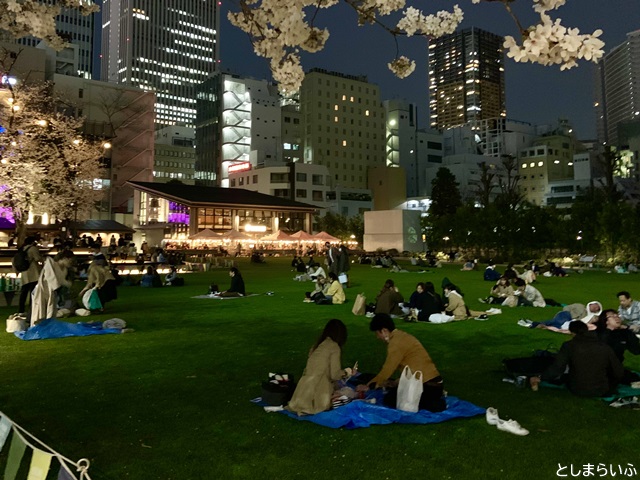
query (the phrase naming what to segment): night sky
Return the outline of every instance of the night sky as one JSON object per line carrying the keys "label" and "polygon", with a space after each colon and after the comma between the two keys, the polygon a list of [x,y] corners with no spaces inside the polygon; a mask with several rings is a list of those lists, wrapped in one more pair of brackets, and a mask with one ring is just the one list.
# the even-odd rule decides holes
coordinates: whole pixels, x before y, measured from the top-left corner
{"label": "night sky", "polygon": [[[403,80],[397,79],[385,66],[395,57],[395,44],[391,36],[376,26],[357,27],[356,15],[349,7],[343,5],[321,11],[321,21],[316,22],[317,26],[328,25],[330,36],[324,51],[305,55],[302,62],[305,70],[316,67],[352,75],[366,75],[369,81],[380,86],[383,99],[403,98],[417,105],[420,128],[428,126],[427,42],[422,38],[401,39],[400,51],[416,61],[417,67],[411,76]],[[555,124],[559,117],[568,118],[580,139],[595,139],[595,124],[593,82],[595,66],[589,62],[581,62],[577,68],[562,72],[557,67],[546,67],[529,64],[517,64],[510,59],[505,59],[507,117],[536,124]],[[628,32],[640,29],[640,0],[567,0],[567,4],[556,11],[565,26],[578,27],[581,33],[590,33],[600,27],[604,32],[602,37],[607,52],[624,41]],[[221,66],[223,70],[262,79],[271,79],[268,64],[264,58],[256,57],[245,34],[229,24],[225,13],[232,3],[228,0],[223,5],[220,36]],[[502,35],[517,35],[515,24],[499,2],[474,5],[469,1],[451,2],[431,0],[417,4],[432,5],[434,10],[449,9],[457,2],[466,14],[462,28],[474,26]],[[529,0],[518,0],[513,4],[523,25],[530,25],[536,17]]]}

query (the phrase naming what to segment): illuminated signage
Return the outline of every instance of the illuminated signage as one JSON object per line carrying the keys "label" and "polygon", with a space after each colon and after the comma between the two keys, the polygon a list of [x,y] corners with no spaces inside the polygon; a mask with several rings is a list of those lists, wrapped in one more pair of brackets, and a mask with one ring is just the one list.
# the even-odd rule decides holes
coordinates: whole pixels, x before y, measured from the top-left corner
{"label": "illuminated signage", "polygon": [[231,173],[241,172],[251,170],[251,163],[247,162],[243,162],[245,163],[240,163],[232,165],[228,167],[228,172]]}

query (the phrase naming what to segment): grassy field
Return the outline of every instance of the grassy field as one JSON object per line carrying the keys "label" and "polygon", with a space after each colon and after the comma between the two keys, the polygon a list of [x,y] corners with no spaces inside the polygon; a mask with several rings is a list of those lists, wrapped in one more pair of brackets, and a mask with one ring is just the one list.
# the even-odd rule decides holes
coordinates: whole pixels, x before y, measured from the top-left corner
{"label": "grassy field", "polygon": [[[332,479],[348,477],[379,479],[434,478],[466,479],[555,478],[560,464],[576,470],[587,464],[613,466],[632,464],[639,468],[637,441],[638,411],[610,408],[602,400],[575,398],[565,390],[543,389],[536,393],[503,382],[502,358],[529,355],[535,348],[558,347],[569,337],[540,330],[527,330],[515,324],[521,316],[537,320],[552,318],[558,307],[509,309],[485,322],[467,321],[441,325],[399,323],[399,327],[419,337],[436,362],[449,393],[484,407],[495,406],[503,418],[514,418],[532,433],[520,438],[487,425],[483,416],[426,426],[394,425],[355,430],[333,430],[264,411],[248,401],[260,394],[260,383],[270,371],[286,371],[300,377],[309,348],[328,319],[339,318],[347,324],[350,334],[342,356],[345,367],[358,360],[361,371],[377,372],[385,357],[385,347],[368,329],[368,319],[351,315],[354,297],[363,291],[371,301],[387,277],[393,279],[407,298],[418,281],[432,281],[438,290],[444,275],[460,286],[471,309],[483,307],[476,299],[487,294],[491,283],[482,281],[482,272],[461,272],[455,264],[427,273],[395,273],[354,264],[346,306],[320,306],[302,303],[303,293],[312,284],[294,282],[288,259],[269,259],[266,265],[239,264],[249,292],[274,291],[276,295],[224,301],[191,299],[214,281],[224,288],[229,280],[226,270],[187,275],[184,288],[143,289],[136,287],[119,288],[120,298],[90,320],[123,319],[136,331],[129,334],[24,342],[7,333],[0,336],[0,409],[21,425],[70,458],[90,457],[93,480],[138,479]],[[564,278],[540,278],[537,285],[544,295],[565,303],[599,300],[607,307],[617,307],[616,291],[626,289],[640,298],[640,277],[589,271]],[[640,371],[640,357],[627,357],[626,365]],[[5,319],[14,309],[2,307],[0,314]],[[7,447],[0,456],[1,469],[6,459]]]}

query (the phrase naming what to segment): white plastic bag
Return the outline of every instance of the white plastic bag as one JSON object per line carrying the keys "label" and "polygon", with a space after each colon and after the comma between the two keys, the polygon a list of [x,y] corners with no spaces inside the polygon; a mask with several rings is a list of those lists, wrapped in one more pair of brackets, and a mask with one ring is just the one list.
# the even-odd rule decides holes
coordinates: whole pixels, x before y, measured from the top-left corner
{"label": "white plastic bag", "polygon": [[95,310],[99,310],[103,308],[102,304],[99,298],[98,292],[96,286],[86,291],[83,296],[82,301],[85,308],[90,311]]}
{"label": "white plastic bag", "polygon": [[9,333],[24,331],[27,329],[26,324],[26,320],[22,318],[10,317],[6,320],[6,332]]}
{"label": "white plastic bag", "polygon": [[347,284],[348,282],[348,277],[346,273],[340,273],[338,277],[339,282],[342,284]]}
{"label": "white plastic bag", "polygon": [[397,409],[409,412],[418,412],[420,399],[423,392],[423,375],[421,371],[411,372],[410,366],[405,366],[399,381],[397,393]]}

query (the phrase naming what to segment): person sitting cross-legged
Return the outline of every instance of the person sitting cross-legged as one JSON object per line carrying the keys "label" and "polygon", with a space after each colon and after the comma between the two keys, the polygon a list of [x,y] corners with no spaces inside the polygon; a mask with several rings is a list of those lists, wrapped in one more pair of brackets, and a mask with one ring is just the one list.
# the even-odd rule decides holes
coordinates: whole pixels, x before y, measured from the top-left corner
{"label": "person sitting cross-legged", "polygon": [[329,285],[328,287],[322,296],[317,296],[315,300],[315,304],[321,305],[342,304],[345,302],[346,298],[343,288],[341,284],[338,279],[338,275],[331,271],[328,276],[329,281]]}
{"label": "person sitting cross-legged", "polygon": [[219,293],[218,296],[223,297],[240,297],[246,295],[244,281],[237,267],[231,267],[229,271],[229,275],[231,278],[231,283],[229,288],[225,291]]}
{"label": "person sitting cross-legged", "polygon": [[[589,331],[587,325],[582,322],[571,322],[569,328],[574,337],[573,339],[564,343],[556,357],[554,363],[540,376],[531,377],[530,382],[533,390],[537,390],[537,387],[541,380],[548,381],[556,381],[560,379],[566,382],[568,389],[577,396],[596,397],[609,395],[616,391],[617,385],[623,377],[624,369],[611,347],[601,342],[596,335],[595,331]],[[568,374],[564,374],[568,367]]]}

